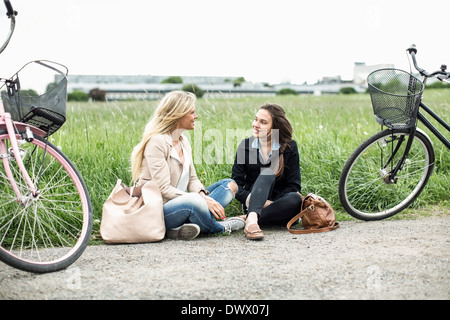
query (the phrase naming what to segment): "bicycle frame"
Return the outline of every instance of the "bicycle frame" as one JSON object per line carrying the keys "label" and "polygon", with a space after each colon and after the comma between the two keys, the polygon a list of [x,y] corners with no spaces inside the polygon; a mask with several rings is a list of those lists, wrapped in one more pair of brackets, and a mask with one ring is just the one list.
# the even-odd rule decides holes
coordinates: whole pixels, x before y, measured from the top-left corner
{"label": "bicycle frame", "polygon": [[[20,153],[17,137],[16,130],[20,130],[26,133],[26,137],[21,137],[31,141],[34,133],[40,136],[44,136],[45,132],[37,128],[18,122],[14,122],[11,118],[10,114],[4,112],[3,104],[0,101],[0,130],[6,129],[6,133],[7,133],[11,142],[11,146],[14,157],[21,172],[34,197],[38,196],[38,191],[24,166]],[[17,201],[23,204],[25,199],[21,193],[14,178],[9,165],[9,154],[4,141],[0,140],[0,157],[2,160],[5,170],[7,176],[17,197]]]}
{"label": "bicycle frame", "polygon": [[[418,119],[449,149],[450,149],[450,143],[435,126],[433,126],[429,120],[421,113],[420,112],[420,108],[418,114]],[[421,101],[420,106],[420,107],[436,120],[446,129],[450,132],[450,125],[448,124],[435,113],[427,106],[422,102]]]}
{"label": "bicycle frame", "polygon": [[[427,113],[431,116],[446,129],[450,132],[450,126],[441,118],[427,106],[421,101],[419,110],[417,116],[420,122],[424,124],[449,150],[450,148],[450,143],[438,129],[420,112],[420,107]],[[408,155],[413,139],[408,139],[408,141],[403,155],[401,159],[396,166],[394,170],[389,173],[385,178],[385,183],[396,183],[395,178],[398,172],[402,166]],[[400,147],[404,140],[404,137],[401,137],[401,141],[397,145],[395,149],[390,157],[386,162],[382,169],[385,169],[389,165],[394,157],[397,153]],[[410,136],[413,137],[417,128],[414,125],[410,132]]]}

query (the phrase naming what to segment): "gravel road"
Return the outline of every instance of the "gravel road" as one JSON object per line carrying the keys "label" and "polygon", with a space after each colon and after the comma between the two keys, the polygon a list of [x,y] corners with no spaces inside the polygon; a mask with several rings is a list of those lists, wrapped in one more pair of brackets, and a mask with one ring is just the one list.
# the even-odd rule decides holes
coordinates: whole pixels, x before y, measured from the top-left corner
{"label": "gravel road", "polygon": [[14,269],[4,264],[0,263],[0,299],[90,299],[227,300],[350,299],[437,299],[448,300],[450,296],[449,260],[450,256],[450,215],[446,214],[413,220],[397,220],[370,222],[354,221],[343,221],[340,228],[335,231],[321,234],[293,235],[283,228],[264,229],[265,237],[263,241],[247,241],[240,231],[228,236],[203,236],[191,241],[165,240],[159,243],[131,245],[107,245],[89,246],[79,260],[66,270],[48,274],[36,275]]}

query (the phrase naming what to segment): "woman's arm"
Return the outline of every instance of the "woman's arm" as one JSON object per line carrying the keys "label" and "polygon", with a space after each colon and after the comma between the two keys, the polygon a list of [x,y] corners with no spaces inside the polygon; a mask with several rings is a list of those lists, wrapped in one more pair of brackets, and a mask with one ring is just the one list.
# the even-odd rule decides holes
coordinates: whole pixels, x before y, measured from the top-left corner
{"label": "woman's arm", "polygon": [[276,198],[279,198],[286,194],[290,192],[301,192],[301,176],[300,169],[298,148],[296,143],[293,139],[290,144],[284,151],[284,169],[283,173],[282,180],[283,189],[279,190],[273,190],[277,192]]}
{"label": "woman's arm", "polygon": [[188,186],[188,191],[198,193],[202,190],[205,195],[207,195],[207,193],[206,189],[202,183],[197,176],[193,161],[192,153],[192,149],[189,140],[184,136],[182,136],[182,142],[184,146],[187,153],[189,153],[184,157],[189,157],[190,165],[190,174]]}

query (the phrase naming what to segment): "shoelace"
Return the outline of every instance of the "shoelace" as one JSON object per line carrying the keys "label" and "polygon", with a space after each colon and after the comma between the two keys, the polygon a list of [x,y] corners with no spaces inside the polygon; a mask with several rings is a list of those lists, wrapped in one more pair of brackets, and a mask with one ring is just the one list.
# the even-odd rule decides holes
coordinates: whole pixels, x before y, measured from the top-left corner
{"label": "shoelace", "polygon": [[231,233],[232,231],[232,221],[224,221],[220,224],[224,227],[224,232]]}
{"label": "shoelace", "polygon": [[[241,222],[234,220],[228,220],[219,222],[225,229],[224,232],[230,233],[234,230],[233,228],[234,226],[239,224]],[[236,229],[237,231],[237,228]]]}

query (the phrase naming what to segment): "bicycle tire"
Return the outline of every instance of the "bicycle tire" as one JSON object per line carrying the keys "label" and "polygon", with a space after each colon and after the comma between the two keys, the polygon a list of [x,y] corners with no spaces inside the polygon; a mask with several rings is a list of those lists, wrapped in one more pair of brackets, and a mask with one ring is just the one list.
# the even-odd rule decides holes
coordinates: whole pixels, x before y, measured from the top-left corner
{"label": "bicycle tire", "polygon": [[[31,195],[28,186],[25,182],[11,151],[7,153],[9,166],[21,192],[25,197],[22,204],[19,203],[6,175],[4,165],[0,165],[0,260],[13,267],[29,272],[42,273],[57,271],[66,268],[78,259],[88,244],[92,230],[92,207],[90,197],[84,181],[75,167],[67,157],[54,145],[40,137],[36,136],[32,142],[23,141],[20,147],[23,152],[23,162],[34,184],[38,185],[39,195],[36,197]],[[10,145],[9,137],[3,129],[0,133],[0,143],[4,143],[7,149]],[[21,140],[20,135],[16,137]]]}
{"label": "bicycle tire", "polygon": [[[403,153],[404,148],[406,144],[406,140],[410,138],[409,129],[387,129],[376,134],[366,140],[357,148],[344,165],[339,182],[339,195],[341,203],[346,211],[355,218],[368,221],[385,219],[398,213],[406,208],[420,195],[428,181],[434,169],[435,157],[434,149],[430,140],[425,134],[416,130],[411,149],[403,166],[398,173],[394,183],[389,182],[385,179],[387,171],[395,167]],[[389,169],[383,170],[381,163],[390,157],[401,136],[406,138],[389,166]]]}

